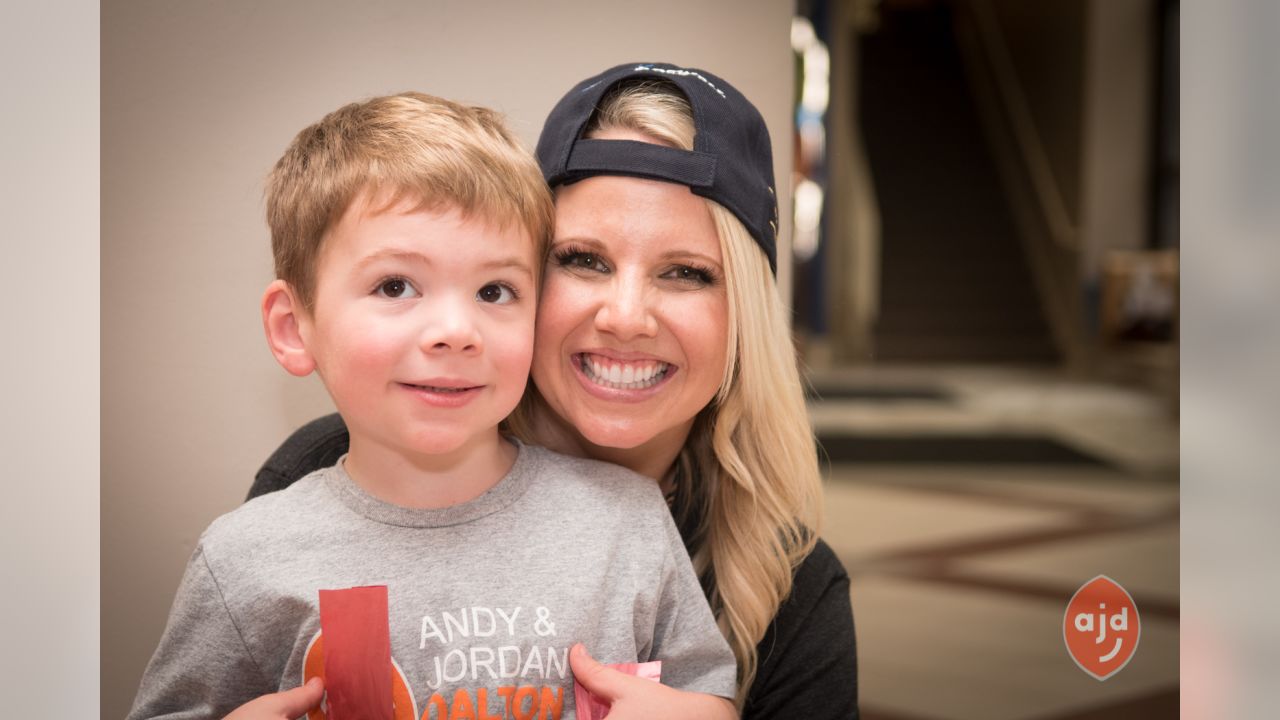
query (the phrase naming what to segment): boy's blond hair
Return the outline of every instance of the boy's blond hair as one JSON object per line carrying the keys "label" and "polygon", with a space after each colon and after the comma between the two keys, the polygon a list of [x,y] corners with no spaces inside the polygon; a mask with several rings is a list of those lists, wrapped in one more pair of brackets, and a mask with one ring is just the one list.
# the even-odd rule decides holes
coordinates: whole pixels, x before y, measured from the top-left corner
{"label": "boy's blond hair", "polygon": [[289,284],[309,312],[314,306],[316,270],[325,233],[363,192],[390,205],[406,197],[418,200],[421,208],[434,210],[454,206],[464,214],[506,227],[517,222],[534,241],[537,262],[543,262],[555,219],[552,198],[535,160],[506,128],[499,114],[486,108],[464,105],[421,93],[407,92],[346,105],[299,133],[269,175],[266,187],[266,214],[271,233],[276,276]]}

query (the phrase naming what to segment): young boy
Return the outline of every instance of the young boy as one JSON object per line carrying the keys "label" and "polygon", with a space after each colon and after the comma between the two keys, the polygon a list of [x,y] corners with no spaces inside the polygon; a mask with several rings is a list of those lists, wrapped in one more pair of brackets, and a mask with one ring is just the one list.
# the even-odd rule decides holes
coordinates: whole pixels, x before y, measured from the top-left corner
{"label": "young boy", "polygon": [[130,718],[219,718],[258,696],[298,686],[324,670],[318,591],[373,585],[387,586],[394,718],[570,718],[575,707],[567,651],[579,641],[604,662],[662,660],[662,682],[673,687],[733,698],[735,670],[656,483],[615,466],[567,457],[504,438],[497,427],[522,396],[531,360],[536,294],[554,216],[550,196],[536,164],[491,112],[412,92],[345,106],[299,134],[270,175],[266,199],[277,275],[261,301],[265,328],[275,358],[292,375],[319,374],[351,433],[350,451],[339,463],[217,519],[200,539],[178,591],[164,636],[144,675]]}

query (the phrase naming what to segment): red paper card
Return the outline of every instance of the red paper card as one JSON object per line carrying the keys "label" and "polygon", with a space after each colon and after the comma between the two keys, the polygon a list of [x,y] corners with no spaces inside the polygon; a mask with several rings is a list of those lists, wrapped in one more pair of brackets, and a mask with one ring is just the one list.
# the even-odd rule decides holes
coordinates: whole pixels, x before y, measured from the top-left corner
{"label": "red paper card", "polygon": [[[603,720],[610,710],[610,704],[592,694],[575,679],[574,685],[575,701],[575,712],[578,720]],[[606,666],[620,671],[624,673],[636,676],[656,682],[660,682],[661,666],[661,661],[651,661],[642,663],[625,663],[607,664]]]}
{"label": "red paper card", "polygon": [[370,586],[336,590],[319,590],[321,628],[324,641],[324,672],[328,720],[393,720],[392,687],[388,616],[387,586]]}

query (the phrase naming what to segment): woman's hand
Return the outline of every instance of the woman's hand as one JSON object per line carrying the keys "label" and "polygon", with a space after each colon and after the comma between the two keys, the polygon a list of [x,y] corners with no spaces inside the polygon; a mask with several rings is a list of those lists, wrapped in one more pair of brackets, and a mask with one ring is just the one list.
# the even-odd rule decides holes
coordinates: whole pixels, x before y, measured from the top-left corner
{"label": "woman's hand", "polygon": [[305,715],[311,710],[318,707],[324,695],[323,684],[320,678],[314,677],[304,685],[290,690],[261,696],[241,706],[228,715],[223,720],[294,720]]}
{"label": "woman's hand", "polygon": [[578,643],[571,648],[569,658],[575,679],[593,694],[612,704],[606,720],[646,720],[650,718],[663,718],[669,720],[737,720],[738,715],[731,701],[717,696],[678,690],[649,680],[629,675],[607,667],[593,659],[582,644]]}

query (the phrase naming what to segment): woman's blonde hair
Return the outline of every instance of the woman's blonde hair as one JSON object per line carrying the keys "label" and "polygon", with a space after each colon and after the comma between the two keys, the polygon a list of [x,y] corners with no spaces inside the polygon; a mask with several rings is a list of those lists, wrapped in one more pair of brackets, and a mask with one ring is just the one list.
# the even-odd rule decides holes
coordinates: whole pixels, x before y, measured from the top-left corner
{"label": "woman's blonde hair", "polygon": [[[821,484],[815,442],[807,415],[802,384],[782,302],[766,256],[738,218],[718,203],[707,199],[718,232],[725,271],[729,335],[725,373],[717,396],[700,414],[678,458],[673,511],[718,622],[737,659],[739,686],[737,706],[743,705],[758,666],[756,648],[791,589],[794,570],[815,545],[820,523]],[[586,134],[609,129],[627,129],[672,146],[691,151],[695,131],[690,104],[673,83],[648,80],[624,86],[605,97]]]}

